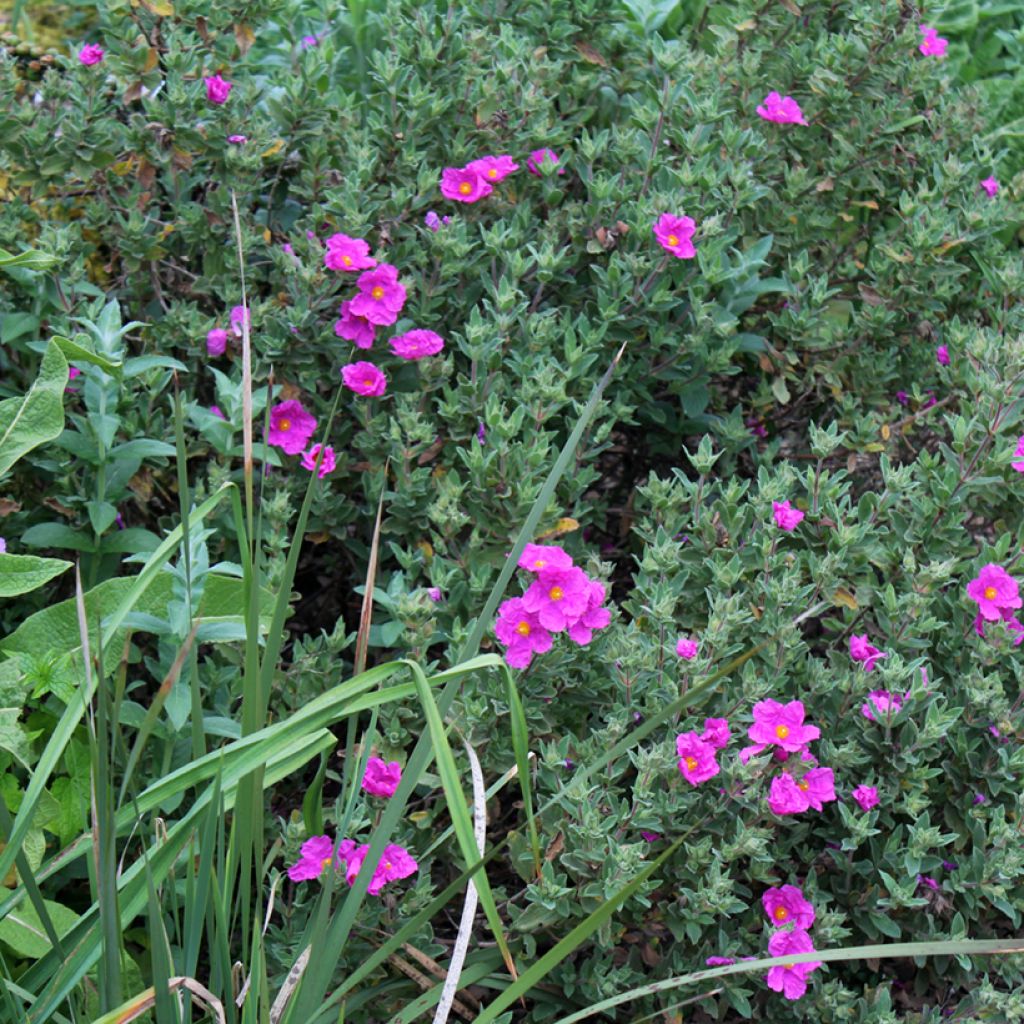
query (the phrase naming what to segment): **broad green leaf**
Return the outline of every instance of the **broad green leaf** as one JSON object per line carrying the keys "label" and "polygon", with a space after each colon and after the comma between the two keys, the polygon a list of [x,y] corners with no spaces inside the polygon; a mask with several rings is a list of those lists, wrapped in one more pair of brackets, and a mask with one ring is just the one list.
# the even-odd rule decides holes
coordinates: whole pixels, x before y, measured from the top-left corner
{"label": "broad green leaf", "polygon": [[0,249],[0,268],[14,267],[37,271],[45,271],[51,269],[60,262],[56,257],[34,250],[26,250],[16,254]]}
{"label": "broad green leaf", "polygon": [[17,555],[0,553],[0,597],[10,597],[30,592],[42,586],[50,580],[71,568],[73,563],[64,560],[28,555]]}
{"label": "broad green leaf", "polygon": [[44,354],[38,376],[26,396],[0,401],[0,476],[4,475],[18,459],[34,448],[56,438],[64,428],[64,392],[68,379],[68,364],[58,345],[50,344]]}
{"label": "broad green leaf", "polygon": [[31,747],[32,741],[38,733],[29,733],[19,720],[22,708],[18,707],[0,707],[0,749],[6,750],[21,764],[27,769],[31,768],[34,759]]}
{"label": "broad green leaf", "polygon": [[[23,902],[0,922],[0,941],[7,946],[19,957],[37,959],[45,955],[52,948],[36,912],[28,902]],[[44,904],[60,938],[68,933],[78,920],[78,914],[63,905],[49,900],[44,900]]]}
{"label": "broad green leaf", "polygon": [[119,370],[120,364],[106,357],[95,352],[88,340],[88,336],[80,333],[73,340],[59,335],[53,335],[52,344],[59,347],[69,362],[86,362],[98,366],[107,373],[114,374]]}

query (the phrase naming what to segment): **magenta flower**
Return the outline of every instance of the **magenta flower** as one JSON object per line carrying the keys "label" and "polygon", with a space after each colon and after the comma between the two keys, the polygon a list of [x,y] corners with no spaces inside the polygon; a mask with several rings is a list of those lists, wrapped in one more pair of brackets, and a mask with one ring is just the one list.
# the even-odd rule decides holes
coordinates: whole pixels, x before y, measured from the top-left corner
{"label": "magenta flower", "polygon": [[995,198],[999,191],[1000,185],[998,181],[993,175],[980,182],[980,186],[987,194],[991,198]]}
{"label": "magenta flower", "polygon": [[435,603],[441,602],[443,598],[441,589],[437,587],[432,587],[427,589],[428,598]]}
{"label": "magenta flower", "polygon": [[248,139],[247,136],[240,134],[232,134],[227,137],[228,144],[241,145],[247,143]]}
{"label": "magenta flower", "polygon": [[610,610],[602,606],[606,596],[606,586],[599,581],[589,580],[588,604],[586,609],[579,619],[569,625],[567,631],[571,640],[580,645],[588,645],[592,639],[593,632],[609,626],[611,615]]}
{"label": "magenta flower", "polygon": [[76,378],[82,374],[81,370],[73,366],[69,366],[69,376],[68,378],[69,382],[73,382]]}
{"label": "magenta flower", "polygon": [[[541,169],[545,164],[552,165],[558,165],[560,162],[558,155],[552,150],[548,148],[541,148],[531,152],[527,160],[526,164],[528,172],[536,176],[541,176]],[[565,171],[563,167],[557,167],[557,174],[564,175]]]}
{"label": "magenta flower", "polygon": [[384,849],[379,863],[374,872],[373,877],[367,891],[371,895],[377,895],[388,882],[403,879],[412,875],[418,870],[418,864],[404,847],[394,844],[389,844]]}
{"label": "magenta flower", "polygon": [[417,360],[435,355],[444,349],[444,341],[442,337],[433,331],[422,329],[415,329],[389,339],[389,344],[396,355],[405,360]]}
{"label": "magenta flower", "polygon": [[687,662],[695,659],[699,652],[699,642],[695,640],[684,637],[680,637],[677,642],[676,648],[676,652],[679,657]]}
{"label": "magenta flower", "polygon": [[232,332],[238,337],[243,337],[243,326],[251,329],[251,315],[249,310],[243,305],[233,306],[230,312],[229,319]]}
{"label": "magenta flower", "polygon": [[660,839],[661,835],[655,832],[645,830],[641,830],[641,836],[645,842],[650,843],[654,842]]}
{"label": "magenta flower", "polygon": [[352,272],[377,267],[377,261],[369,256],[369,245],[365,240],[351,237],[341,233],[336,233],[327,239],[324,260],[325,267],[332,270]]}
{"label": "magenta flower", "polygon": [[334,331],[337,336],[353,342],[358,348],[365,349],[371,348],[375,338],[375,326],[363,317],[354,315],[351,311],[352,301],[343,301],[340,306],[340,318],[334,322]]}
{"label": "magenta flower", "polygon": [[878,791],[876,787],[868,786],[862,783],[852,791],[852,797],[859,805],[863,811],[867,812],[879,803]]}
{"label": "magenta flower", "polygon": [[543,627],[538,616],[526,607],[522,598],[513,598],[505,601],[498,609],[499,617],[495,625],[495,632],[499,641],[506,646],[505,658],[509,665],[515,668],[527,668],[534,653],[542,654],[549,650],[552,644],[551,633]]}
{"label": "magenta flower", "polygon": [[1011,463],[1011,467],[1017,472],[1024,473],[1024,434],[1018,439],[1014,453],[1015,458]]}
{"label": "magenta flower", "polygon": [[267,437],[268,443],[280,447],[288,454],[293,455],[301,453],[316,430],[317,421],[297,400],[288,400],[277,405],[271,410],[269,431]]}
{"label": "magenta flower", "polygon": [[209,102],[219,105],[226,102],[233,87],[233,83],[225,80],[218,74],[204,78],[204,82],[206,87],[206,97]]}
{"label": "magenta flower", "polygon": [[341,374],[344,385],[353,391],[364,396],[377,397],[383,395],[386,389],[387,381],[386,374],[371,362],[359,361],[341,367]]}
{"label": "magenta flower", "polygon": [[696,786],[715,776],[721,771],[715,758],[716,750],[711,744],[704,741],[695,732],[691,731],[677,736],[676,745],[679,769],[683,776],[691,785]]}
{"label": "magenta flower", "polygon": [[436,233],[440,228],[441,224],[441,220],[436,212],[432,210],[427,212],[424,219],[425,226],[431,231]]}
{"label": "magenta flower", "polygon": [[772,780],[769,790],[768,799],[768,805],[772,812],[778,815],[783,815],[801,813],[810,807],[810,803],[807,793],[799,787],[794,778],[787,772],[783,772]]}
{"label": "magenta flower", "polygon": [[935,351],[937,361],[940,365],[949,366],[951,361],[947,346],[945,345],[939,345]]}
{"label": "magenta flower", "polygon": [[375,757],[369,757],[361,785],[363,790],[374,796],[389,797],[396,791],[401,780],[401,765],[395,761],[385,763],[382,759]]}
{"label": "magenta flower", "polygon": [[793,700],[784,705],[772,698],[758,702],[753,709],[754,722],[748,729],[748,737],[754,742],[754,746],[745,748],[740,755],[744,764],[752,756],[771,746],[776,746],[787,752],[797,752],[808,743],[820,737],[819,727],[804,724],[805,709],[801,701]]}
{"label": "magenta flower", "polygon": [[488,155],[470,162],[466,166],[466,170],[475,173],[486,182],[490,184],[499,182],[512,173],[519,169],[519,165],[515,163],[511,156],[504,154],[498,156]]}
{"label": "magenta flower", "polygon": [[226,350],[227,340],[227,331],[219,328],[214,328],[209,331],[206,339],[208,356],[220,356],[224,354]]}
{"label": "magenta flower", "polygon": [[[1013,642],[1014,646],[1020,646],[1024,641],[1024,626],[1008,609],[1003,611],[1001,617],[1006,626],[1007,630],[1012,634],[1016,634],[1016,638]],[[984,624],[985,621],[980,613],[976,617],[974,623],[974,628],[977,635],[983,638],[985,637]]]}
{"label": "magenta flower", "polygon": [[[322,479],[335,470],[336,466],[336,454],[332,446],[328,445],[325,449],[318,473],[318,478]],[[316,463],[321,451],[321,444],[315,444],[308,450],[304,452],[301,462],[302,467],[312,473],[316,469]]]}
{"label": "magenta flower", "polygon": [[862,715],[872,721],[876,721],[875,712],[881,717],[887,718],[898,713],[904,700],[899,695],[883,690],[877,690],[869,692],[869,700],[862,707]]}
{"label": "magenta flower", "polygon": [[325,835],[312,837],[304,842],[300,849],[300,858],[298,862],[288,868],[288,876],[293,882],[306,881],[320,877],[325,868],[330,867],[334,858],[334,844],[330,837]]}
{"label": "magenta flower", "polygon": [[209,408],[209,412],[216,417],[222,420],[226,420],[226,417],[221,409],[216,405],[211,405]]}
{"label": "magenta flower", "polygon": [[709,744],[717,750],[726,747],[731,737],[731,733],[728,720],[720,718],[706,718],[704,724],[704,730],[700,737],[702,741]]}
{"label": "magenta flower", "polygon": [[851,635],[849,643],[850,656],[856,662],[863,662],[865,671],[872,671],[877,661],[890,656],[868,642],[867,634],[862,635]]}
{"label": "magenta flower", "polygon": [[837,798],[834,786],[834,774],[831,768],[818,767],[810,769],[796,785],[806,795],[810,806],[816,810],[822,811],[824,802],[834,802]]}
{"label": "magenta flower", "polygon": [[920,25],[919,29],[922,34],[923,39],[918,48],[921,54],[928,56],[945,57],[948,45],[948,40],[942,37],[939,37],[936,30],[924,25]]}
{"label": "magenta flower", "polygon": [[[766,980],[769,987],[774,991],[782,993],[786,999],[797,1000],[806,993],[808,976],[822,964],[819,960],[810,962],[779,966],[769,969]],[[779,957],[814,952],[814,946],[807,932],[801,929],[791,930],[782,929],[774,932],[769,940],[768,950],[771,957]]]}
{"label": "magenta flower", "polygon": [[789,500],[781,503],[773,501],[773,515],[777,526],[785,531],[792,531],[802,520],[805,516],[804,512],[798,509],[791,507]]}
{"label": "magenta flower", "polygon": [[898,390],[895,396],[900,405],[909,406],[909,397],[906,391],[902,390]]}
{"label": "magenta flower", "polygon": [[1020,609],[1023,603],[1019,593],[1019,584],[1003,568],[990,562],[982,568],[977,578],[971,581],[966,588],[967,596],[979,604],[979,614],[986,620],[993,621],[1003,617],[1003,612]]}
{"label": "magenta flower", "polygon": [[561,632],[580,619],[590,605],[590,581],[581,569],[575,567],[567,569],[543,569],[521,598],[525,608],[537,615],[542,626],[552,632]]}
{"label": "magenta flower", "polygon": [[7,544],[5,538],[0,537],[0,553],[7,553]]}
{"label": "magenta flower", "polygon": [[105,55],[104,49],[98,43],[86,44],[79,52],[78,57],[80,63],[85,66],[92,66],[102,62]]}
{"label": "magenta flower", "polygon": [[351,300],[350,309],[353,314],[364,318],[375,325],[389,325],[395,322],[406,300],[407,294],[405,287],[398,282],[398,270],[390,264],[383,263],[361,274],[357,282],[360,293]]}
{"label": "magenta flower", "polygon": [[440,189],[443,196],[456,201],[467,203],[474,203],[490,195],[493,189],[478,173],[466,167],[460,168],[449,168],[443,170],[440,183]]}
{"label": "magenta flower", "polygon": [[783,124],[791,123],[795,124],[808,125],[796,100],[789,96],[782,96],[777,92],[773,91],[768,94],[763,103],[756,108],[756,113],[765,120]]}
{"label": "magenta flower", "polygon": [[662,248],[672,255],[680,259],[693,259],[697,253],[691,240],[696,228],[695,220],[687,216],[678,216],[664,212],[653,225],[652,230]]}
{"label": "magenta flower", "polygon": [[528,543],[524,548],[517,563],[518,567],[537,573],[545,569],[568,569],[573,567],[573,559],[558,545],[540,545]]}
{"label": "magenta flower", "polygon": [[767,890],[762,896],[762,904],[766,914],[774,927],[778,928],[783,926],[794,925],[796,929],[806,930],[811,927],[815,919],[814,907],[804,896],[800,888],[793,885],[785,885]]}
{"label": "magenta flower", "polygon": [[711,956],[706,958],[706,966],[726,966],[731,965],[737,962],[735,958],[716,956]]}

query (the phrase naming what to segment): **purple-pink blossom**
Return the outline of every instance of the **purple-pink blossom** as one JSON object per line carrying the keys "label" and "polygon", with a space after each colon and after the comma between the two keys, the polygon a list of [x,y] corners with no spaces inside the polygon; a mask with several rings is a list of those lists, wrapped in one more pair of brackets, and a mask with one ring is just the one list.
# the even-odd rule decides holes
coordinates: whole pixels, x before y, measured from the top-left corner
{"label": "purple-pink blossom", "polygon": [[236,305],[230,310],[229,321],[232,332],[238,337],[243,337],[243,327],[247,328],[251,328],[251,315],[249,309],[243,305]]}
{"label": "purple-pink blossom", "polygon": [[708,956],[705,962],[707,966],[726,966],[731,965],[737,962],[735,958],[716,956]]}
{"label": "purple-pink blossom", "polygon": [[[821,960],[769,968],[767,976],[767,985],[774,991],[782,993],[786,999],[797,1000],[805,994],[807,989],[807,979],[812,972],[821,965]],[[801,929],[791,930],[781,929],[774,932],[769,940],[768,950],[771,957],[781,957],[798,954],[814,952],[813,942],[806,931]]]}
{"label": "purple-pink blossom", "polygon": [[[322,479],[335,470],[336,466],[336,454],[332,446],[328,445],[323,450],[323,456],[318,473],[318,478]],[[316,471],[316,465],[322,446],[318,443],[303,453],[301,464],[303,468],[311,472]]]}
{"label": "purple-pink blossom", "polygon": [[679,657],[687,662],[695,659],[699,652],[699,642],[695,640],[685,637],[680,637],[677,642],[676,648],[676,652]]}
{"label": "purple-pink blossom", "polygon": [[744,763],[752,756],[771,746],[776,746],[787,752],[797,752],[808,743],[818,739],[821,731],[818,727],[804,724],[805,710],[802,701],[794,700],[784,704],[772,699],[758,701],[753,710],[754,723],[748,728],[748,736],[754,745],[743,750],[740,756]]}
{"label": "purple-pink blossom", "polygon": [[696,786],[717,775],[721,771],[716,759],[716,749],[710,744],[701,739],[696,732],[690,731],[676,736],[676,747],[679,771],[690,784]]}
{"label": "purple-pink blossom", "polygon": [[493,190],[490,184],[476,172],[467,167],[457,168],[448,167],[443,170],[440,183],[440,189],[443,196],[456,201],[466,203],[474,203],[490,195]]}
{"label": "purple-pink blossom", "polygon": [[300,859],[288,868],[288,876],[294,882],[311,880],[319,877],[325,869],[330,866],[335,859],[334,842],[328,835],[318,835],[307,839],[300,848]]}
{"label": "purple-pink blossom", "polygon": [[999,191],[1000,184],[994,176],[989,176],[988,178],[981,181],[980,186],[990,198],[995,198]]}
{"label": "purple-pink blossom", "polygon": [[993,621],[1003,617],[1005,611],[1012,611],[1022,608],[1022,602],[1017,581],[999,565],[990,562],[981,569],[978,576],[966,586],[967,596],[978,604],[981,617],[986,620]]}
{"label": "purple-pink blossom", "polygon": [[525,569],[531,572],[538,573],[546,569],[570,569],[573,565],[573,560],[562,547],[555,545],[542,545],[527,543],[524,548],[517,563],[518,567]]}
{"label": "purple-pink blossom", "polygon": [[397,761],[385,762],[379,757],[369,757],[361,785],[363,790],[374,796],[389,797],[396,791],[401,780],[401,765]]}
{"label": "purple-pink blossom", "polygon": [[851,635],[849,643],[849,649],[852,660],[863,663],[866,672],[872,671],[877,661],[888,657],[889,655],[873,645],[869,643],[867,634],[859,635]]}
{"label": "purple-pink blossom", "polygon": [[773,502],[773,515],[777,526],[785,531],[792,531],[802,521],[805,516],[804,512],[791,506],[788,500],[784,502]]}
{"label": "purple-pink blossom", "polygon": [[[542,168],[546,165],[559,165],[560,161],[559,157],[554,151],[549,148],[542,148],[532,151],[529,155],[526,164],[528,172],[536,176],[541,176]],[[563,167],[557,166],[557,174],[562,175],[566,172]]]}
{"label": "purple-pink blossom", "polygon": [[562,632],[579,619],[588,608],[590,600],[590,581],[581,569],[573,567],[568,569],[544,569],[523,595],[524,608],[536,614],[543,628],[552,632]]}
{"label": "purple-pink blossom", "polygon": [[904,700],[897,694],[882,690],[876,690],[869,693],[869,700],[862,705],[862,715],[872,721],[878,721],[875,716],[876,711],[880,718],[887,718],[898,713]]}
{"label": "purple-pink blossom", "polygon": [[519,169],[519,165],[508,154],[496,155],[488,155],[468,163],[466,169],[476,174],[485,181],[489,183],[496,183],[501,181],[510,174]]}
{"label": "purple-pink blossom", "polygon": [[834,785],[834,773],[832,769],[823,767],[809,769],[797,783],[797,787],[806,794],[810,807],[819,811],[823,809],[823,804],[837,800]]}
{"label": "purple-pink blossom", "polygon": [[365,396],[376,397],[383,395],[386,389],[387,379],[383,371],[373,364],[365,361],[358,361],[342,367],[340,372],[345,386],[357,393]]}
{"label": "purple-pink blossom", "polygon": [[757,114],[764,119],[775,123],[807,125],[799,105],[791,96],[783,96],[773,90],[766,97],[762,104],[756,108]]}
{"label": "purple-pink blossom", "polygon": [[241,145],[247,143],[248,139],[247,136],[240,134],[232,134],[227,137],[228,144]]}
{"label": "purple-pink blossom", "polygon": [[395,322],[406,300],[407,294],[405,287],[399,282],[397,268],[390,264],[383,263],[361,274],[357,281],[359,292],[351,301],[350,308],[352,314],[362,317],[375,325],[389,325]]}
{"label": "purple-pink blossom", "polygon": [[208,355],[213,356],[220,356],[225,353],[227,344],[227,331],[220,328],[214,328],[207,333],[206,342]]}
{"label": "purple-pink blossom", "polygon": [[92,66],[102,62],[105,55],[104,49],[98,43],[89,43],[82,47],[78,55],[78,59],[81,64],[85,66]]}
{"label": "purple-pink blossom", "polygon": [[441,589],[437,587],[429,587],[427,591],[428,596],[433,603],[438,603],[442,601],[443,597]]}
{"label": "purple-pink blossom", "polygon": [[377,261],[369,256],[370,246],[365,240],[348,236],[342,233],[336,233],[327,238],[324,259],[325,267],[332,270],[350,272],[365,270],[377,266]]}
{"label": "purple-pink blossom", "polygon": [[273,407],[270,414],[270,423],[267,438],[268,443],[282,448],[287,454],[294,455],[302,452],[315,431],[317,420],[296,400],[287,400]]}
{"label": "purple-pink blossom", "polygon": [[666,252],[680,259],[693,259],[696,255],[696,251],[692,241],[692,237],[696,229],[696,223],[691,217],[675,215],[665,212],[654,222],[652,230],[658,242]]}
{"label": "purple-pink blossom", "polygon": [[206,97],[209,102],[219,105],[226,102],[233,87],[233,83],[225,80],[218,73],[217,75],[205,77],[204,81],[206,88]]}
{"label": "purple-pink blossom", "polygon": [[799,929],[808,930],[815,921],[815,913],[813,905],[805,898],[801,889],[794,885],[785,885],[769,889],[762,895],[762,905],[767,916],[775,928],[792,925]]}
{"label": "purple-pink blossom", "polygon": [[705,718],[704,729],[700,738],[717,750],[726,747],[731,737],[731,732],[727,719],[721,718]]}
{"label": "purple-pink blossom", "polygon": [[936,359],[939,364],[945,366],[949,366],[951,362],[948,347],[944,344],[938,346],[935,351]]}
{"label": "purple-pink blossom", "polygon": [[1014,458],[1011,462],[1011,467],[1017,472],[1024,473],[1024,434],[1018,439],[1014,453]]}
{"label": "purple-pink blossom", "polygon": [[948,40],[938,35],[937,30],[921,24],[919,30],[924,38],[918,47],[920,53],[927,56],[945,57],[948,44]]}
{"label": "purple-pink blossom", "polygon": [[511,667],[526,668],[529,664],[534,653],[544,653],[549,650],[552,644],[551,633],[542,625],[538,616],[526,607],[522,598],[511,598],[502,603],[498,610],[498,619],[495,625],[495,632],[500,642],[506,646],[505,659]]}
{"label": "purple-pink blossom", "polygon": [[425,329],[414,329],[389,339],[389,344],[396,355],[405,360],[417,360],[438,354],[444,347],[444,339],[435,332]]}
{"label": "purple-pink blossom", "polygon": [[375,328],[373,324],[363,317],[357,316],[351,312],[352,302],[347,300],[342,302],[339,309],[340,317],[335,321],[334,330],[337,336],[353,342],[358,348],[367,349],[372,347],[375,337]]}
{"label": "purple-pink blossom", "polygon": [[586,608],[577,620],[569,624],[567,631],[570,639],[583,647],[591,642],[594,631],[602,629],[609,625],[611,616],[610,610],[603,606],[607,593],[605,585],[601,581],[589,580],[588,602]]}
{"label": "purple-pink blossom", "polygon": [[876,787],[861,784],[854,789],[851,794],[853,798],[859,805],[864,812],[868,811],[879,803],[878,791]]}

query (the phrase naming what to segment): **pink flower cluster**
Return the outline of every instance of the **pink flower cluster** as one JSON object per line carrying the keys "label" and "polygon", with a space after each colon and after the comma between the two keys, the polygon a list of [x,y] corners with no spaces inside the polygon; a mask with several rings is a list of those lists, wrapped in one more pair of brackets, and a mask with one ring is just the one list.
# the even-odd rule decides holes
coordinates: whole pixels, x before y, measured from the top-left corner
{"label": "pink flower cluster", "polygon": [[[773,958],[815,951],[808,931],[816,918],[813,906],[804,896],[800,888],[791,884],[767,890],[763,895],[762,904],[770,922],[775,929],[769,940],[768,951]],[[797,1000],[806,993],[808,976],[822,964],[819,960],[775,967],[768,970],[767,983],[772,990],[782,993],[788,1000]]]}
{"label": "pink flower cluster", "polygon": [[503,154],[498,156],[490,155],[471,161],[463,167],[457,168],[448,167],[443,170],[440,182],[440,190],[446,198],[465,203],[474,203],[492,194],[493,186],[520,168],[510,155]]}
{"label": "pink flower cluster", "polygon": [[676,737],[676,747],[679,771],[690,784],[696,786],[719,774],[720,767],[716,760],[717,751],[726,747],[731,737],[729,725],[726,719],[710,719],[705,719],[703,734],[698,735],[695,731],[684,732]]}
{"label": "pink flower cluster", "polygon": [[[316,444],[307,449],[308,444],[316,430],[317,420],[296,400],[285,400],[271,409],[267,443],[279,447],[288,455],[302,455],[301,466],[312,473],[316,468],[316,463],[321,451],[321,444]],[[317,476],[322,479],[336,468],[336,453],[330,445],[323,448],[323,455]]]}
{"label": "pink flower cluster", "polygon": [[[299,861],[288,868],[288,876],[293,882],[306,881],[320,877],[327,868],[344,871],[347,884],[351,887],[357,878],[369,849],[369,844],[358,845],[350,839],[343,839],[336,850],[333,842],[328,835],[312,836],[301,847]],[[375,869],[367,891],[371,895],[377,895],[387,883],[408,877],[417,872],[418,864],[406,849],[398,845],[390,844],[384,848],[380,861]]]}
{"label": "pink flower cluster", "polygon": [[610,611],[603,606],[607,595],[605,584],[587,577],[562,547],[526,544],[517,565],[536,576],[522,597],[507,599],[498,610],[495,633],[500,643],[506,647],[505,660],[514,668],[527,668],[534,654],[546,653],[551,647],[554,633],[566,632],[571,640],[580,645],[589,644],[595,631],[606,627],[610,621]]}
{"label": "pink flower cluster", "polygon": [[[1024,639],[1024,626],[1015,613],[1023,607],[1019,584],[1003,567],[990,562],[981,569],[978,576],[966,586],[967,596],[979,605],[974,624],[975,632],[984,638],[984,622],[1003,621],[1010,632],[1016,635],[1013,646],[1020,646]],[[1018,443],[1018,449],[1024,455],[1024,438]]]}

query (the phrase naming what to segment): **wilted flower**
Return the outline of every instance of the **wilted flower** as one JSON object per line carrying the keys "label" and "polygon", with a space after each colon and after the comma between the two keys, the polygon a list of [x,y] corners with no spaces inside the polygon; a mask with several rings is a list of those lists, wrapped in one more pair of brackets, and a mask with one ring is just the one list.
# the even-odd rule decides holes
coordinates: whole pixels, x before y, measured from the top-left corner
{"label": "wilted flower", "polygon": [[981,181],[980,186],[987,194],[990,198],[994,198],[998,193],[1000,185],[997,179],[993,176],[989,176],[988,178]]}
{"label": "wilted flower", "polygon": [[686,661],[694,660],[697,656],[699,652],[699,642],[690,638],[680,637],[677,642],[676,648],[676,652],[679,657]]}
{"label": "wilted flower", "polygon": [[405,360],[417,360],[435,355],[444,348],[444,340],[440,335],[432,331],[424,329],[415,329],[394,337],[390,339],[389,344],[396,355]]}
{"label": "wilted flower", "polygon": [[935,351],[937,361],[940,365],[949,366],[951,361],[947,345],[939,345]]}
{"label": "wilted flower", "polygon": [[731,737],[731,732],[727,719],[719,718],[706,718],[704,724],[704,730],[700,738],[716,749],[722,749],[727,745]]}
{"label": "wilted flower", "polygon": [[852,791],[852,797],[860,806],[863,811],[868,811],[879,803],[878,791],[876,787],[869,786],[861,784]]}
{"label": "wilted flower", "polygon": [[219,328],[214,328],[208,332],[206,340],[208,354],[212,356],[220,356],[224,354],[226,350],[227,340],[227,331]]}
{"label": "wilted flower", "polygon": [[436,587],[431,587],[427,589],[427,593],[430,600],[436,603],[442,601],[443,596],[440,588]]}
{"label": "wilted flower", "polygon": [[868,642],[867,634],[862,635],[851,635],[849,643],[850,657],[857,662],[863,662],[865,671],[872,671],[877,661],[890,656]]}
{"label": "wilted flower", "polygon": [[248,139],[247,136],[240,134],[233,134],[228,136],[227,141],[231,144],[239,145],[247,143]]}
{"label": "wilted flower", "polygon": [[243,337],[243,326],[247,328],[251,328],[251,315],[249,309],[242,305],[237,305],[231,308],[229,316],[229,320],[232,332],[238,337]]}

